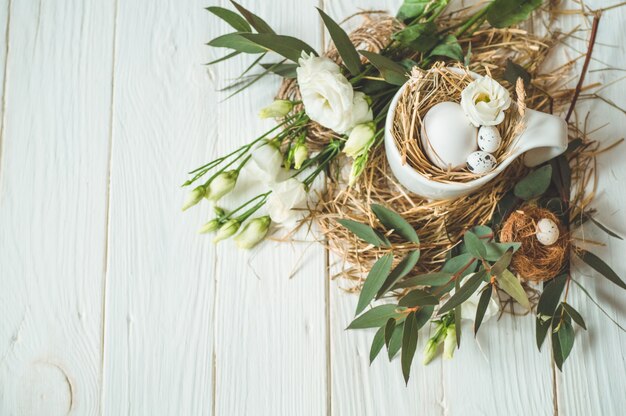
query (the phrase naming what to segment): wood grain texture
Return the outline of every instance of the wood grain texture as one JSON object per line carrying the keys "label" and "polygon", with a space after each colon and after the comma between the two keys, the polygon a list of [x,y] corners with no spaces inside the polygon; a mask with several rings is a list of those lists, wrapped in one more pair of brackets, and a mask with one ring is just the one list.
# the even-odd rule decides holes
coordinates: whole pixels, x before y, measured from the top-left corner
{"label": "wood grain texture", "polygon": [[[217,281],[216,328],[216,380],[215,415],[324,415],[327,407],[327,340],[326,336],[325,269],[326,255],[322,246],[314,242],[290,243],[268,242],[249,252],[239,250],[229,239],[218,246],[215,277]],[[279,85],[277,77],[269,77],[242,93],[221,103],[218,109],[219,129],[212,137],[221,154],[246,143],[276,124],[269,120],[260,121],[256,116],[260,108],[271,103]],[[243,1],[243,5],[265,19],[279,33],[299,37],[317,49],[320,45],[320,25],[316,8],[317,0],[297,1],[284,0],[277,2],[261,2]],[[212,67],[217,87],[223,87],[253,59],[245,56],[240,60],[232,61]],[[248,191],[250,196],[260,193],[264,188],[248,189],[243,178],[237,186]],[[213,100],[223,100],[227,93],[213,95]],[[304,230],[294,237],[300,241],[306,238]],[[211,59],[222,55],[215,50],[210,50]],[[226,198],[224,205],[231,206],[235,202]],[[274,237],[283,235],[285,231],[278,230]],[[216,19],[206,19],[215,25]]]}
{"label": "wood grain texture", "polygon": [[[106,2],[81,0],[62,2],[12,1],[8,34],[8,50],[3,125],[0,197],[0,415],[57,415],[70,413],[84,415],[98,414],[101,382],[102,336],[102,313],[106,219],[107,157],[109,141],[112,48],[114,13],[113,4]],[[5,0],[0,6],[5,23],[8,4]]]}
{"label": "wood grain texture", "polygon": [[120,1],[117,10],[110,201],[105,344],[103,395],[103,414],[178,414],[185,415],[210,414],[212,406],[212,367],[214,282],[213,273],[215,260],[213,247],[196,233],[206,214],[200,210],[180,211],[186,191],[180,188],[188,169],[214,156],[212,135],[217,131],[216,101],[213,97],[210,77],[203,64],[206,57],[204,43],[215,32],[208,23],[203,2],[162,1],[157,4],[147,1]]}

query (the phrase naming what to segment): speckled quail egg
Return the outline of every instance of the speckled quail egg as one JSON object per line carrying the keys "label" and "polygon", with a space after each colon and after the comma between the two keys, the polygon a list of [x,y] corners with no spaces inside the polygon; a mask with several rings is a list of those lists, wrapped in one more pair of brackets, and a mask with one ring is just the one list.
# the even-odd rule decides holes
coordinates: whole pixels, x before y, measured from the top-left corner
{"label": "speckled quail egg", "polygon": [[476,151],[467,156],[467,169],[471,172],[477,174],[484,174],[489,172],[493,170],[497,165],[497,161],[495,157],[491,154],[487,152],[483,151]]}
{"label": "speckled quail egg", "polygon": [[489,153],[493,153],[497,151],[500,146],[502,141],[500,133],[495,126],[481,126],[478,131],[478,135],[477,140],[478,146],[481,150]]}
{"label": "speckled quail egg", "polygon": [[458,103],[448,102],[443,102],[435,105],[425,115],[422,123],[420,140],[425,154],[432,163],[442,169],[458,169],[463,167],[469,154],[477,149],[476,137],[478,129],[469,123],[462,108]]}
{"label": "speckled quail egg", "polygon": [[543,218],[537,222],[536,231],[536,236],[538,240],[541,244],[546,246],[553,245],[558,240],[560,233],[559,229],[556,223],[552,220],[547,218]]}

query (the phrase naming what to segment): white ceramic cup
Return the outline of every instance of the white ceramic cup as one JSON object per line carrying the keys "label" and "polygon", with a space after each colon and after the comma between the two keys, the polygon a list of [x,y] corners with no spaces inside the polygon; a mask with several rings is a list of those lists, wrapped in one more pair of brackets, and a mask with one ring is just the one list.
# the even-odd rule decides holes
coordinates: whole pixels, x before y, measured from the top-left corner
{"label": "white ceramic cup", "polygon": [[[407,164],[402,164],[402,157],[392,134],[392,126],[398,101],[407,85],[405,83],[393,98],[387,115],[385,129],[385,146],[388,162],[395,177],[408,190],[416,194],[429,199],[438,200],[454,198],[466,195],[479,189],[499,174],[516,159],[523,155],[525,166],[532,167],[539,165],[563,153],[567,148],[568,141],[567,134],[567,124],[562,118],[538,111],[527,109],[524,116],[524,130],[518,137],[513,139],[510,143],[509,157],[499,163],[494,170],[476,179],[466,182],[444,183],[432,180],[424,176]],[[470,71],[471,76],[475,79],[481,76]],[[449,69],[453,71],[459,71],[455,68]]]}

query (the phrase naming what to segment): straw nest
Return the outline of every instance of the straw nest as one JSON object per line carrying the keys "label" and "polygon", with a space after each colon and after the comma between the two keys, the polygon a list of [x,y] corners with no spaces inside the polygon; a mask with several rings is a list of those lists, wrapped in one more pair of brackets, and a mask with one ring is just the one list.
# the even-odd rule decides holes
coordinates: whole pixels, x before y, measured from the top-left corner
{"label": "straw nest", "polygon": [[[522,280],[536,282],[549,280],[559,274],[564,268],[569,257],[570,245],[570,240],[568,231],[554,213],[547,209],[531,205],[525,205],[509,215],[502,225],[500,232],[500,242],[520,242],[521,246],[512,257],[511,266]],[[559,227],[559,237],[555,244],[547,246],[541,244],[536,237],[537,227],[537,222],[544,218],[552,220]]]}
{"label": "straw nest", "polygon": [[[460,241],[464,232],[474,226],[489,223],[499,201],[527,171],[520,161],[515,161],[502,173],[477,192],[461,198],[438,201],[428,201],[405,190],[395,179],[387,162],[383,145],[372,149],[364,172],[353,187],[348,187],[346,178],[351,162],[348,158],[339,159],[328,175],[325,189],[309,217],[320,226],[328,247],[340,259],[330,266],[337,271],[333,277],[341,276],[357,283],[346,290],[358,290],[366,273],[383,252],[394,251],[396,260],[417,247],[388,232],[388,237],[392,244],[390,248],[380,249],[363,242],[337,223],[337,219],[344,218],[367,223],[381,229],[370,209],[372,203],[382,204],[398,212],[416,229],[420,237],[420,260],[413,273],[438,271],[448,254]],[[504,29],[487,28],[476,31],[471,37],[462,38],[458,40],[465,49],[471,43],[472,56],[469,70],[483,75],[489,73],[507,87],[514,97],[515,86],[502,81],[507,59],[511,59],[525,68],[532,75],[532,83],[525,89],[523,104],[529,108],[550,113],[561,111],[571,99],[572,90],[562,86],[575,61],[544,72],[540,70],[551,49],[560,43],[567,35],[551,33],[541,37],[534,35],[532,31],[514,28]],[[586,191],[595,179],[592,172],[598,145],[586,139],[585,133],[570,125],[571,132],[570,139],[582,136],[584,145],[569,155],[573,180],[572,215],[578,215],[593,197]],[[364,24],[351,33],[350,37],[358,46],[378,53],[390,40],[391,34],[403,25],[390,17],[365,15]],[[312,122],[308,131],[308,146],[314,151],[326,144],[335,134]],[[285,80],[278,94],[280,98],[299,99],[299,94],[295,80]],[[453,13],[440,18],[441,27],[458,25],[462,16]],[[338,52],[331,46],[325,55],[339,61]],[[511,111],[509,125],[514,126],[515,111]],[[407,161],[411,158],[407,148]]]}

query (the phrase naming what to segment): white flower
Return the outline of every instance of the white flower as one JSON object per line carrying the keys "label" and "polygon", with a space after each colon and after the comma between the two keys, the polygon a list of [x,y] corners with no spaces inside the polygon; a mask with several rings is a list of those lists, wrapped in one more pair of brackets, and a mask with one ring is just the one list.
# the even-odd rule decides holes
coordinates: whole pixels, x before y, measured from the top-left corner
{"label": "white flower", "polygon": [[188,195],[183,205],[182,210],[184,211],[189,208],[199,203],[206,194],[206,188],[202,185],[193,189]]}
{"label": "white flower", "polygon": [[244,249],[250,249],[263,240],[267,233],[271,222],[270,216],[265,216],[263,217],[255,218],[246,224],[243,229],[234,239],[238,247]]}
{"label": "white flower", "polygon": [[282,182],[275,184],[269,197],[266,207],[271,218],[275,223],[289,225],[295,224],[299,219],[303,217],[304,213],[302,210],[305,206],[307,194],[303,184],[294,178],[290,178]]}
{"label": "white flower", "polygon": [[214,239],[213,238],[213,243],[217,243],[230,237],[236,233],[241,225],[240,222],[235,219],[231,219],[224,223],[219,229]]}
{"label": "white flower", "polygon": [[206,198],[211,201],[216,201],[232,191],[236,184],[239,172],[235,170],[220,172],[209,184],[206,193]]}
{"label": "white flower", "polygon": [[293,153],[294,169],[299,170],[308,157],[308,149],[305,143],[300,143],[295,146]]}
{"label": "white flower", "polygon": [[375,132],[375,125],[372,121],[368,123],[365,123],[356,125],[350,133],[343,149],[344,153],[353,158],[355,158],[368,149],[374,138]]}
{"label": "white flower", "polygon": [[[482,292],[478,289],[471,297],[461,304],[461,315],[463,319],[474,321],[475,319],[479,301]],[[484,323],[499,312],[499,305],[497,301],[492,297],[491,297],[489,302],[482,322]],[[461,283],[462,286],[466,280],[474,274],[474,272],[465,277]],[[450,291],[450,296],[454,295],[455,291],[454,289]]]}
{"label": "white flower", "polygon": [[275,182],[277,177],[281,171],[281,167],[283,160],[283,156],[277,146],[272,141],[267,141],[252,151],[250,168],[252,171],[252,176],[260,180],[261,182],[271,184]]}
{"label": "white flower", "polygon": [[259,115],[260,118],[277,118],[286,116],[293,108],[293,102],[286,100],[275,100],[272,104],[260,110]]}
{"label": "white flower", "polygon": [[340,67],[334,62],[328,58],[309,55],[303,52],[297,70],[297,79],[306,113],[312,120],[338,133],[343,134],[351,130],[354,125],[366,121],[372,120],[373,116],[365,95],[361,93],[354,93],[352,85],[341,73]]}
{"label": "white flower", "polygon": [[496,81],[489,76],[485,76],[475,80],[464,89],[461,94],[461,105],[468,119],[475,127],[484,126],[492,126],[500,124],[504,119],[504,111],[508,109],[511,103],[511,99],[508,91]]}

